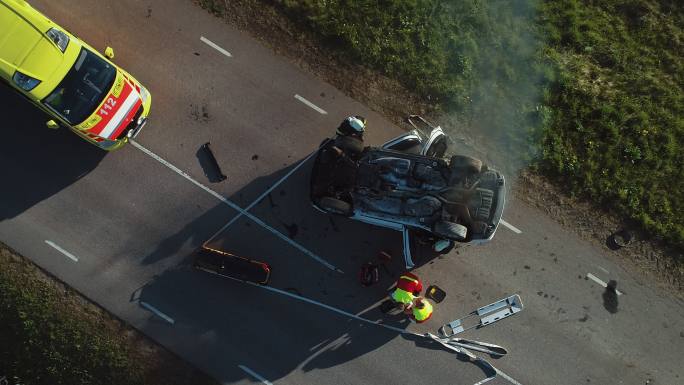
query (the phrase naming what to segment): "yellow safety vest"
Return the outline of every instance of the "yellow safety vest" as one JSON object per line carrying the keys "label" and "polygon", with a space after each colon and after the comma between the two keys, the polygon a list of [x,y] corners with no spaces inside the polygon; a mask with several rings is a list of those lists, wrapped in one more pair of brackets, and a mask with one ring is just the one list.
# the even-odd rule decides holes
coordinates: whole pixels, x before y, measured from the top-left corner
{"label": "yellow safety vest", "polygon": [[426,320],[431,316],[433,312],[433,308],[431,304],[426,300],[421,300],[424,305],[423,309],[418,309],[417,306],[413,306],[413,315],[417,322],[422,322]]}
{"label": "yellow safety vest", "polygon": [[405,304],[409,304],[413,301],[414,297],[415,296],[411,293],[402,289],[398,288],[396,288],[394,292],[392,294],[392,299],[397,302],[400,303]]}

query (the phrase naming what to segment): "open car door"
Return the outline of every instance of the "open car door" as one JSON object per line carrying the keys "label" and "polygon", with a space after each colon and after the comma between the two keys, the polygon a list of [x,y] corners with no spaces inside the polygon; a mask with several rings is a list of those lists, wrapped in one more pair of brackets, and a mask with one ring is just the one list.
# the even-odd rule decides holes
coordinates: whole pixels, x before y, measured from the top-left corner
{"label": "open car door", "polygon": [[410,115],[407,119],[409,123],[414,127],[415,131],[423,131],[426,138],[425,139],[422,144],[420,155],[424,155],[430,157],[440,158],[444,156],[447,148],[447,137],[440,126],[435,127],[420,116],[416,115]]}
{"label": "open car door", "polygon": [[423,118],[417,115],[410,115],[407,119],[409,123],[414,129],[387,142],[380,147],[384,149],[398,151],[406,153],[431,157],[440,158],[444,156],[447,148],[447,136],[439,126],[435,127]]}

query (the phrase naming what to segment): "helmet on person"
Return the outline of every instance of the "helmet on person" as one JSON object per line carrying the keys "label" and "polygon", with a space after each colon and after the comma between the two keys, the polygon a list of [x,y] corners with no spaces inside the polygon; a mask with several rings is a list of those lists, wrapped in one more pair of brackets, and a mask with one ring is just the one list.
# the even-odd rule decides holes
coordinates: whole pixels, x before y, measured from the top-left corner
{"label": "helmet on person", "polygon": [[365,128],[366,123],[366,119],[362,116],[350,116],[345,118],[337,129],[337,134],[345,136],[351,136],[359,138],[362,138]]}
{"label": "helmet on person", "polygon": [[351,116],[345,119],[345,120],[348,125],[358,133],[363,133],[365,129],[365,120],[366,119],[361,116]]}

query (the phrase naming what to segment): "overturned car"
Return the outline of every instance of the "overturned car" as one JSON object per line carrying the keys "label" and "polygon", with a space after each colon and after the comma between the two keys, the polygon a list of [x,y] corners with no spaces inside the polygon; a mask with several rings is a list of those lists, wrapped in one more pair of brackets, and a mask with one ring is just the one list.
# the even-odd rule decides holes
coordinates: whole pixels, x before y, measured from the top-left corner
{"label": "overturned car", "polygon": [[432,240],[436,251],[449,251],[455,242],[482,243],[493,238],[502,215],[505,202],[505,181],[502,174],[483,165],[481,161],[467,156],[455,155],[446,160],[447,138],[440,126],[436,128],[419,116],[410,116],[408,121],[415,129],[388,142],[379,148],[364,146],[362,140],[356,137],[339,135],[324,142],[318,152],[312,172],[310,196],[314,207],[324,212],[340,215],[371,224],[402,231],[404,236],[404,256],[407,269],[413,267],[410,242],[415,235]]}

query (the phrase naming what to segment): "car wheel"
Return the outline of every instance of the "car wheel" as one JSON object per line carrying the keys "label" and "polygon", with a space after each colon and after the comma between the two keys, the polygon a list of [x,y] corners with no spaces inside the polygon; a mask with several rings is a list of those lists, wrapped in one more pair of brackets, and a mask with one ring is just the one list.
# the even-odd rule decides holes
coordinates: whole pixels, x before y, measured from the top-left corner
{"label": "car wheel", "polygon": [[453,222],[444,221],[440,221],[434,224],[433,231],[437,236],[456,241],[465,241],[467,234],[468,229],[464,226]]}
{"label": "car wheel", "polygon": [[352,208],[351,204],[341,200],[330,197],[322,197],[319,201],[318,205],[324,210],[331,213],[347,216],[350,216],[352,213]]}
{"label": "car wheel", "polygon": [[450,166],[451,169],[465,169],[468,174],[476,174],[482,172],[482,161],[468,156],[455,155],[451,157]]}
{"label": "car wheel", "polygon": [[335,140],[335,145],[346,153],[352,155],[356,155],[360,154],[363,150],[364,146],[362,140],[353,137],[345,136],[338,136]]}

